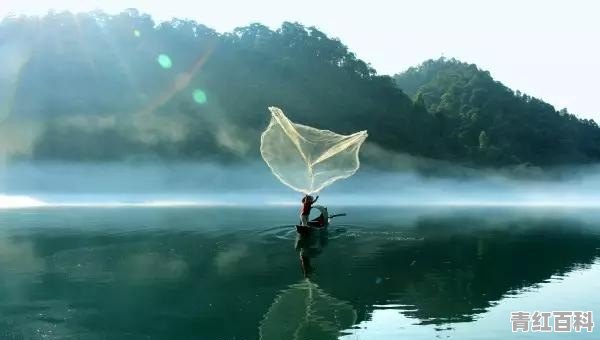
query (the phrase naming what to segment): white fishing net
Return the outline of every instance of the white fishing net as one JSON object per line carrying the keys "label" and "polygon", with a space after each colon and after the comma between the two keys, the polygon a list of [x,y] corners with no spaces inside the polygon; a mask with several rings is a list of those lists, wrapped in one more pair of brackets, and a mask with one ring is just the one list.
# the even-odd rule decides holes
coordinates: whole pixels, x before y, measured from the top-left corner
{"label": "white fishing net", "polygon": [[281,109],[274,107],[269,107],[272,116],[270,123],[261,136],[261,155],[275,176],[283,183],[293,189],[305,194],[316,193],[337,180],[346,178],[354,174],[358,169],[360,165],[358,154],[361,146],[367,137],[367,131],[362,131],[349,135],[342,135],[326,130],[321,130],[292,122],[286,117]]}

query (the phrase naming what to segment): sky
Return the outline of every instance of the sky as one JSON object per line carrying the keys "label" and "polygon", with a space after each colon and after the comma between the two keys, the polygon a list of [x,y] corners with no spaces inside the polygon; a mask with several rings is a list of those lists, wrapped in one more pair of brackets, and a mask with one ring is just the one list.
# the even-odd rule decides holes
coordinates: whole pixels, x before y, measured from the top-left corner
{"label": "sky", "polygon": [[580,117],[600,120],[600,105],[597,82],[600,78],[600,2],[593,0],[491,0],[487,1],[475,0],[372,0],[368,1],[322,0],[289,1],[279,0],[229,0],[199,1],[179,0],[106,0],[102,1],[82,0],[1,0],[0,5],[0,16],[25,14],[42,15],[51,9],[77,12],[99,9],[109,13],[117,13],[126,8],[135,8],[151,15],[158,21],[166,21],[173,17],[192,19],[222,32],[257,21],[275,29],[284,21],[296,21],[308,26],[315,26],[330,36],[338,38],[362,59],[371,64],[379,73],[392,75],[429,59],[445,56],[476,64],[481,68],[490,71],[493,77],[511,88],[545,100],[559,109],[565,107]]}

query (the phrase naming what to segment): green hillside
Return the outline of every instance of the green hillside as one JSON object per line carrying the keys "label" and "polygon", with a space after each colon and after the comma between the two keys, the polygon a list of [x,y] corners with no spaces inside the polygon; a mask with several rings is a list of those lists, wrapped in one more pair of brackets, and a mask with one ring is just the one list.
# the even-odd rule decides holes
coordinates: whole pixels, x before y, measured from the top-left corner
{"label": "green hillside", "polygon": [[489,72],[479,69],[476,65],[463,63],[454,59],[440,59],[427,61],[394,77],[397,85],[414,99],[416,106],[422,108],[435,117],[435,123],[439,128],[439,134],[431,138],[439,138],[455,148],[444,155],[443,150],[438,158],[470,160],[476,163],[503,165],[525,163],[539,165],[553,165],[569,163],[583,163],[597,160],[600,156],[600,131],[594,121],[577,118],[566,110],[557,111],[553,106],[540,100],[510,89],[492,78]]}
{"label": "green hillside", "polygon": [[[475,66],[452,60],[429,61],[394,77],[377,75],[374,69],[358,58],[341,42],[314,28],[295,23],[285,23],[275,31],[257,23],[228,33],[220,33],[188,19],[156,24],[149,16],[131,10],[114,16],[99,12],[75,14],[51,13],[43,17],[5,18],[0,25],[2,67],[0,71],[0,155],[13,159],[67,161],[175,160],[192,161],[244,162],[259,159],[259,135],[269,121],[267,106],[279,106],[296,122],[346,133],[368,129],[370,143],[389,151],[469,165],[498,166],[518,164],[551,165],[597,161],[600,157],[600,131],[594,122],[579,119],[566,112],[557,112],[551,105],[508,89]],[[380,164],[386,160],[366,159]]]}

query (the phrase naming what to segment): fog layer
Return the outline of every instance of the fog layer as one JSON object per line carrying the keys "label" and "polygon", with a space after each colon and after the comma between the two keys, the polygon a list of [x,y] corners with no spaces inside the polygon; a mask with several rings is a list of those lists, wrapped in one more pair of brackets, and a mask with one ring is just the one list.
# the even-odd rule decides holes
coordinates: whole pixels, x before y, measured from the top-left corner
{"label": "fog layer", "polygon": [[[111,163],[107,164],[55,163],[17,163],[4,166],[0,172],[0,207],[15,207],[77,205],[103,205],[108,206],[131,205],[233,205],[256,206],[297,204],[301,196],[278,181],[263,163],[226,167],[221,165],[188,163],[162,164],[139,164]],[[426,176],[414,169],[389,172],[362,167],[356,175],[346,180],[338,182],[320,192],[322,205],[429,205],[522,206],[600,206],[600,177],[595,167],[579,168],[552,176],[537,176],[533,173],[517,178],[497,172],[471,171],[466,175],[456,177],[457,170],[451,172],[453,177],[439,175]]]}

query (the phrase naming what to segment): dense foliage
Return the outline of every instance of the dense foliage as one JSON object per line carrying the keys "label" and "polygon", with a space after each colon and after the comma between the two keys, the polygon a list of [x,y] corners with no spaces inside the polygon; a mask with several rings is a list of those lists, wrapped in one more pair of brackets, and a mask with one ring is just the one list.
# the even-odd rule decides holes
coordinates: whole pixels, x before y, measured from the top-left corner
{"label": "dense foliage", "polygon": [[469,164],[496,165],[527,163],[540,165],[597,160],[600,156],[600,131],[593,121],[579,120],[565,111],[556,112],[552,106],[533,98],[512,92],[475,67],[452,60],[429,61],[396,77],[380,76],[367,64],[360,60],[339,41],[328,37],[322,31],[295,23],[285,23],[275,31],[257,23],[222,34],[193,21],[179,20],[157,24],[148,16],[132,10],[113,16],[98,12],[75,14],[51,13],[43,17],[6,18],[0,25],[0,153],[10,157],[49,160],[99,161],[134,159],[161,159],[238,161],[258,159],[259,132],[268,124],[267,105],[281,106],[293,121],[346,133],[369,129],[369,142],[388,150]]}
{"label": "dense foliage", "polygon": [[432,153],[434,157],[467,160],[485,164],[512,164],[525,163],[539,165],[550,165],[587,162],[600,159],[600,130],[593,120],[579,119],[565,109],[558,111],[551,105],[517,91],[515,92],[494,80],[488,72],[478,69],[476,65],[463,63],[453,59],[429,60],[394,77],[398,86],[414,98],[416,106],[434,116],[434,123],[439,133],[433,137],[445,148]]}

